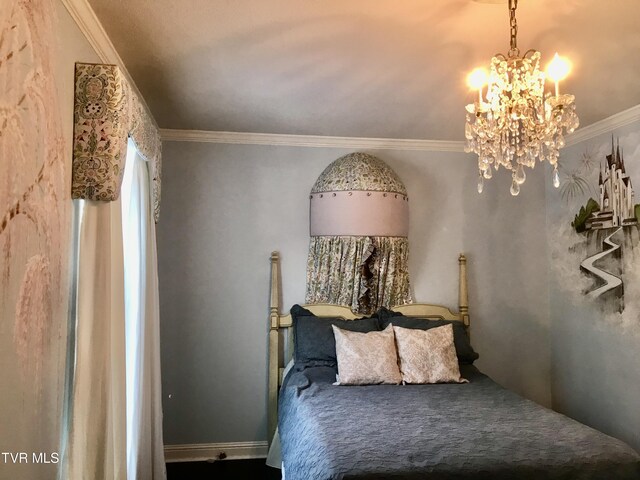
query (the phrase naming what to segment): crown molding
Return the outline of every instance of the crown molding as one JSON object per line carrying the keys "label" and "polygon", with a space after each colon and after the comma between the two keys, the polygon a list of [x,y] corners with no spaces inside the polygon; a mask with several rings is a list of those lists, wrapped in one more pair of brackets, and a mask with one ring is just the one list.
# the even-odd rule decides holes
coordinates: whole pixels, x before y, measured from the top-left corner
{"label": "crown molding", "polygon": [[[168,129],[160,129],[162,141],[258,145],[355,149],[435,151],[448,152],[464,152],[465,141],[450,141],[382,138],[344,137],[305,135],[272,134],[258,133],[191,130]],[[640,120],[640,105],[635,106],[575,131],[573,134],[567,135],[566,144],[570,146],[595,137],[599,135]]]}
{"label": "crown molding", "polygon": [[60,0],[80,30],[103,63],[117,65],[146,109],[151,119],[155,124],[155,120],[144,98],[127,69],[122,59],[118,53],[101,23],[87,0]]}
{"label": "crown molding", "polygon": [[569,146],[588,140],[602,134],[611,132],[613,130],[627,125],[640,120],[640,104],[628,109],[577,130],[573,134],[567,135],[566,145]]}
{"label": "crown molding", "polygon": [[126,67],[92,8],[87,0],[61,0],[63,4],[79,28],[99,57],[102,62],[118,65],[121,69],[126,71]]}
{"label": "crown molding", "polygon": [[355,149],[435,151],[450,152],[464,152],[464,142],[458,141],[450,141],[380,138],[344,137],[305,135],[271,134],[259,133],[231,132],[190,130],[160,129],[162,141],[212,143],[304,147]]}
{"label": "crown molding", "polygon": [[265,440],[255,442],[216,443],[208,444],[164,445],[165,459],[167,463],[177,462],[198,461],[203,461],[223,459],[231,460],[257,458],[266,458],[268,451],[268,444]]}

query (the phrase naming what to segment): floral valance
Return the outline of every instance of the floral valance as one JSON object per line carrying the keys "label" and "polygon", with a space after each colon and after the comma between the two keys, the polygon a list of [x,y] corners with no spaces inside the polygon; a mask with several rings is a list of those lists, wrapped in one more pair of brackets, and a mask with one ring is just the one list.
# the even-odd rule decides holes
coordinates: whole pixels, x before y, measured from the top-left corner
{"label": "floral valance", "polygon": [[140,153],[148,160],[155,220],[158,221],[161,189],[161,141],[158,128],[143,101],[115,65],[77,63],[75,77],[74,136],[72,184],[72,198],[78,198],[102,201],[113,201],[119,197],[126,156],[127,140],[129,136],[133,139]]}

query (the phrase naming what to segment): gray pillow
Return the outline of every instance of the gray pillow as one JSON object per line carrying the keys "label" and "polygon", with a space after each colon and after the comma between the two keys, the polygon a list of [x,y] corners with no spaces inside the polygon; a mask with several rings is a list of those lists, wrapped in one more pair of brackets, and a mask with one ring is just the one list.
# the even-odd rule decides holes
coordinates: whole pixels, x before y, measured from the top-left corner
{"label": "gray pillow", "polygon": [[291,309],[294,337],[294,357],[296,369],[303,369],[309,367],[320,366],[337,367],[335,338],[332,329],[332,325],[344,330],[364,333],[380,330],[377,318],[364,318],[352,320],[345,320],[337,318],[318,317],[308,310],[298,305],[294,305]]}
{"label": "gray pillow", "polygon": [[382,307],[376,314],[379,319],[380,328],[384,330],[390,323],[395,326],[404,328],[425,330],[451,324],[453,328],[454,342],[459,363],[462,364],[471,364],[479,358],[479,354],[471,347],[470,341],[463,324],[459,321],[439,320],[423,319],[403,316],[402,314]]}

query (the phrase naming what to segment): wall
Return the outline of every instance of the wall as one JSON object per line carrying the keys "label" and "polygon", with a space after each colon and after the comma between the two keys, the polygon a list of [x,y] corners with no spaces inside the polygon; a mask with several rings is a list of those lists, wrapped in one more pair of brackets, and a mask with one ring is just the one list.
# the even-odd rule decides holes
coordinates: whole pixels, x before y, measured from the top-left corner
{"label": "wall", "polygon": [[[584,237],[572,232],[570,224],[580,207],[591,197],[600,201],[595,191],[581,191],[572,199],[561,195],[562,191],[547,189],[547,216],[549,251],[549,286],[551,333],[553,408],[599,430],[624,440],[640,452],[640,331],[640,270],[637,263],[640,246],[636,240],[634,248],[625,243],[622,253],[625,309],[622,313],[608,307],[606,300],[586,298],[583,291],[593,289],[594,282],[580,272],[579,264],[585,257],[582,246]],[[633,185],[640,185],[640,121],[602,134],[567,148],[562,153],[560,162],[563,166],[562,187],[567,184],[570,174],[584,179],[592,190],[598,185],[598,173],[601,160],[611,149],[612,135],[620,141],[627,172],[631,175]],[[640,203],[637,189],[634,203]],[[607,265],[607,260],[603,259],[600,264]]]}
{"label": "wall", "polygon": [[[0,452],[27,452],[29,464],[8,464],[0,456],[0,479],[50,480],[56,476],[56,464],[40,465],[32,463],[31,453],[59,454],[66,354],[71,202],[70,196],[71,149],[73,118],[74,61],[97,62],[98,58],[59,1],[40,0],[21,4],[25,10],[11,10],[19,2],[3,0],[0,10],[0,25],[17,25],[16,29],[5,35],[0,50],[4,61],[0,66],[0,96],[5,106],[16,107],[17,121],[4,125],[0,145],[0,216],[3,220],[0,230],[0,385]],[[29,84],[30,72],[42,73],[35,82]],[[15,49],[12,62],[5,58],[8,49]],[[28,95],[20,102],[22,91]],[[7,21],[13,11],[13,22]]]}
{"label": "wall", "polygon": [[[330,162],[349,151],[340,149],[177,142],[165,142],[163,149],[163,216],[158,226],[164,423],[165,444],[188,444],[266,440],[266,357],[270,251],[279,250],[282,258],[283,302],[287,307],[304,300],[306,259],[309,239],[308,196],[315,179]],[[519,197],[509,195],[510,181],[501,172],[477,195],[475,158],[462,153],[387,150],[370,152],[387,162],[405,183],[410,197],[410,272],[416,299],[457,307],[458,254],[465,251],[469,260],[470,307],[473,343],[482,356],[477,364],[499,382],[543,404],[550,405],[550,360],[547,315],[548,311],[546,252],[543,176],[539,170],[526,182]]]}

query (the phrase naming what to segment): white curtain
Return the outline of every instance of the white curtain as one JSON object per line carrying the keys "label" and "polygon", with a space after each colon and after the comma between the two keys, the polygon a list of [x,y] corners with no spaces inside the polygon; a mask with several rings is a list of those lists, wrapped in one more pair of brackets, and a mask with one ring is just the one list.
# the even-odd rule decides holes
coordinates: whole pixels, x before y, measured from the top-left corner
{"label": "white curtain", "polygon": [[158,289],[155,226],[150,203],[148,164],[138,153],[133,142],[129,141],[122,192],[119,200],[106,203],[89,201],[82,202],[78,247],[75,369],[73,375],[68,442],[61,477],[73,480],[162,480],[166,478],[163,448],[160,370]]}
{"label": "white curtain", "polygon": [[126,390],[127,416],[127,468],[129,480],[160,479],[166,478],[163,447],[161,399],[159,309],[155,225],[150,202],[150,187],[148,163],[137,151],[134,144],[130,140],[122,188],[122,206],[125,273],[125,312],[127,367]]}
{"label": "white curtain", "polygon": [[124,294],[124,274],[121,207],[120,200],[108,203],[89,201],[82,202],[82,215],[79,234],[79,259],[77,279],[76,348],[75,364],[71,400],[71,421],[66,460],[62,479],[126,480],[126,399],[124,378],[126,374],[125,357]]}

